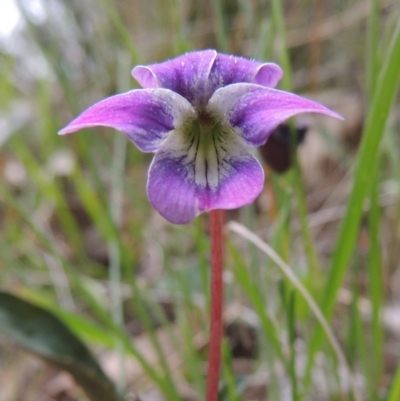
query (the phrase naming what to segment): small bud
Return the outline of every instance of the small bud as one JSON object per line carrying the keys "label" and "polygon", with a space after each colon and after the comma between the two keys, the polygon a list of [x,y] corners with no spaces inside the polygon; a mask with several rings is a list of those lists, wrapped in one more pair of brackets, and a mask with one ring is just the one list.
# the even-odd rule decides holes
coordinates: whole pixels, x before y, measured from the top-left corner
{"label": "small bud", "polygon": [[[263,159],[271,168],[273,170],[278,173],[285,173],[290,167],[291,169],[293,163],[291,149],[291,127],[287,124],[281,124],[274,130],[265,144],[259,147],[259,150]],[[296,148],[303,143],[309,126],[303,125],[297,125],[294,129],[295,143]]]}

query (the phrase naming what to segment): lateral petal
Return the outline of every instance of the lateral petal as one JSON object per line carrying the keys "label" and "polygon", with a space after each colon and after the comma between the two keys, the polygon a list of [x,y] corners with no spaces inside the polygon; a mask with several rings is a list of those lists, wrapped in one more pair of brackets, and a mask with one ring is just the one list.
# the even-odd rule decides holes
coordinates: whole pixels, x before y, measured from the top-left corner
{"label": "lateral petal", "polygon": [[236,132],[240,136],[249,144],[256,146],[260,146],[266,142],[271,132],[281,123],[285,120],[297,114],[310,112],[322,114],[336,118],[343,119],[340,115],[330,110],[324,106],[314,101],[286,92],[253,84],[239,83],[241,84],[233,84],[217,90],[209,101],[207,108],[209,113],[213,114],[216,118],[229,124]]}
{"label": "lateral petal", "polygon": [[189,120],[195,118],[195,111],[188,101],[179,95],[168,89],[143,89],[132,91],[107,98],[91,106],[59,132],[60,135],[68,134],[86,128],[97,126],[104,126],[113,128],[122,132],[143,152],[155,152],[161,143],[169,133],[176,128],[178,129]]}

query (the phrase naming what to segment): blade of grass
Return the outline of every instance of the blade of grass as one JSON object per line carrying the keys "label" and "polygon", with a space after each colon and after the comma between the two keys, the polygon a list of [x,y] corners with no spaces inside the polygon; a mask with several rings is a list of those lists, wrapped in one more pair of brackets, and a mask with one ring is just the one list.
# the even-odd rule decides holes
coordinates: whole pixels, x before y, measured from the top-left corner
{"label": "blade of grass", "polygon": [[348,321],[346,327],[347,335],[346,341],[347,355],[351,368],[354,369],[356,365],[360,350],[365,343],[362,333],[362,328],[359,308],[358,307],[360,294],[358,286],[359,280],[359,271],[361,267],[361,256],[356,254],[354,264],[356,265],[351,273],[351,302],[349,306],[348,317]]}
{"label": "blade of grass", "polygon": [[[371,177],[376,166],[376,152],[381,142],[392,104],[394,100],[400,78],[400,19],[393,34],[389,49],[384,61],[367,119],[354,173],[353,186],[349,199],[344,218],[342,222],[331,264],[331,269],[324,293],[323,308],[324,316],[329,319],[332,315],[338,291],[342,282],[356,242],[360,220],[363,212],[363,202],[370,188]],[[314,333],[309,352],[309,359],[304,382],[306,387],[310,380],[311,372],[314,356],[321,344],[322,338],[322,329],[318,326]]]}
{"label": "blade of grass", "polygon": [[276,353],[284,361],[284,356],[276,327],[268,315],[265,309],[265,304],[262,295],[259,293],[258,288],[254,282],[239,252],[232,243],[228,242],[228,249],[235,262],[233,272],[237,281],[245,291],[260,319],[263,330]]}
{"label": "blade of grass", "polygon": [[290,357],[289,368],[292,390],[292,401],[299,401],[298,382],[296,370],[296,353],[295,346],[296,332],[295,323],[296,319],[295,312],[295,298],[296,294],[294,291],[290,291],[288,300],[287,305],[287,320],[289,340],[290,353]]}
{"label": "blade of grass", "polygon": [[318,288],[320,286],[322,279],[319,259],[309,226],[308,221],[308,213],[305,187],[301,169],[298,159],[296,154],[294,158],[293,178],[295,185],[298,215],[305,252],[309,266],[309,270],[308,274],[313,277],[314,288]]}
{"label": "blade of grass", "polygon": [[378,166],[372,179],[372,184],[370,200],[370,208],[368,222],[368,229],[370,244],[368,263],[369,286],[369,290],[372,307],[372,345],[371,343],[372,352],[370,356],[371,359],[368,363],[372,369],[371,379],[373,380],[372,390],[375,400],[379,400],[378,393],[378,389],[382,371],[384,335],[383,327],[381,322],[380,315],[383,305],[383,279],[382,274],[383,268],[381,254],[380,231],[381,214],[379,200],[379,193],[381,156],[379,154],[378,159]]}
{"label": "blade of grass", "polygon": [[117,228],[108,211],[106,206],[97,194],[97,191],[93,188],[89,180],[85,179],[82,171],[76,168],[71,177],[81,201],[90,217],[106,243],[111,242],[117,242],[120,248],[123,248],[119,237]]}
{"label": "blade of grass", "polygon": [[281,178],[272,173],[271,177],[278,207],[279,207],[279,213],[276,220],[274,221],[273,232],[271,242],[275,249],[279,249],[279,251],[285,261],[289,261],[290,251],[290,233],[289,224],[291,212],[291,192],[284,177]]}
{"label": "blade of grass", "polygon": [[285,22],[283,12],[283,7],[282,0],[271,0],[271,8],[272,21],[274,26],[275,36],[279,42],[278,44],[279,54],[279,61],[284,71],[284,74],[281,81],[281,85],[284,90],[290,91],[293,87],[292,78],[291,65],[286,39],[286,35]]}
{"label": "blade of grass", "polygon": [[113,333],[101,326],[91,321],[87,317],[83,317],[75,313],[66,311],[55,304],[53,299],[39,291],[28,288],[24,288],[18,290],[17,294],[43,308],[50,311],[61,320],[83,341],[104,346],[109,348],[113,347],[118,340],[114,337]]}
{"label": "blade of grass", "polygon": [[179,329],[182,334],[183,338],[183,344],[180,346],[182,358],[185,362],[186,372],[186,376],[196,389],[199,395],[200,399],[204,398],[206,384],[204,375],[202,371],[203,361],[198,349],[196,349],[194,342],[195,335],[194,334],[189,320],[185,316],[178,320],[179,324]]}
{"label": "blade of grass", "polygon": [[[5,54],[0,51],[0,110],[7,110],[9,106],[14,98],[16,94],[16,88],[13,82],[13,78],[16,61],[14,57],[10,54]],[[2,137],[0,137],[0,146],[3,141]]]}
{"label": "blade of grass", "polygon": [[190,50],[190,46],[184,37],[183,32],[183,25],[181,15],[181,0],[170,0],[171,4],[169,8],[171,12],[172,21],[175,37],[173,41],[175,48],[175,53],[180,54],[186,52]]}
{"label": "blade of grass", "polygon": [[319,307],[313,298],[289,266],[282,260],[278,254],[256,235],[240,224],[236,222],[230,222],[227,226],[229,230],[237,234],[251,242],[271,259],[279,268],[283,275],[288,279],[301,295],[307,303],[316,318],[320,324],[321,329],[326,335],[335,353],[337,358],[346,369],[350,382],[353,396],[355,401],[360,401],[361,397],[356,386],[354,378],[342,349],[333,332]]}
{"label": "blade of grass", "polygon": [[[393,175],[395,182],[400,186],[400,163],[398,155],[398,141],[397,143],[398,136],[395,127],[390,127],[386,132],[383,143],[385,154],[387,158],[387,161]],[[396,265],[398,258],[398,253],[399,235],[398,228],[400,224],[400,204],[398,201],[391,217],[391,222],[388,228],[388,232],[389,240],[387,246],[387,258],[386,260],[387,266]]]}
{"label": "blade of grass", "polygon": [[213,23],[217,41],[218,49],[219,50],[226,53],[228,52],[228,43],[224,15],[221,0],[212,0],[211,2]]}
{"label": "blade of grass", "polygon": [[259,38],[255,50],[255,58],[258,60],[267,60],[272,58],[273,48],[273,44],[272,25],[268,18],[264,18],[261,23],[258,35],[255,36]]}
{"label": "blade of grass", "polygon": [[139,53],[135,46],[125,25],[121,17],[116,8],[115,4],[108,0],[101,0],[105,9],[113,24],[116,29],[120,35],[123,42],[126,47],[130,52],[134,64],[139,64],[141,60]]}
{"label": "blade of grass", "polygon": [[400,398],[400,364],[396,372],[392,382],[390,391],[388,396],[386,399],[386,401],[398,401]]}
{"label": "blade of grass", "polygon": [[232,368],[233,365],[232,356],[226,339],[224,339],[222,348],[223,356],[223,376],[225,380],[227,388],[228,396],[228,401],[240,401],[240,397],[237,390],[238,390],[235,381],[235,377]]}
{"label": "blade of grass", "polygon": [[289,377],[290,381],[291,400],[298,401],[299,397],[298,388],[298,382],[296,370],[296,353],[295,349],[296,329],[295,330],[296,320],[295,298],[296,294],[292,287],[289,280],[279,280],[279,290],[284,316],[285,314],[285,323],[287,328],[288,348],[289,357],[285,368]]}
{"label": "blade of grass", "polygon": [[368,25],[368,42],[367,63],[368,91],[368,95],[370,100],[372,99],[376,88],[376,84],[379,73],[379,55],[378,51],[379,39],[379,20],[380,16],[379,7],[379,0],[370,0],[370,9]]}

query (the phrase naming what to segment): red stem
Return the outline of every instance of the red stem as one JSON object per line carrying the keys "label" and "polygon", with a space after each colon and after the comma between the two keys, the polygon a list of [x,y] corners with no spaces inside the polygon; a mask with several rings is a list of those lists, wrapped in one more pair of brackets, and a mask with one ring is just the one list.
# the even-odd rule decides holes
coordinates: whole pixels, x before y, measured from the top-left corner
{"label": "red stem", "polygon": [[218,394],[221,360],[221,350],[223,330],[222,318],[223,302],[223,244],[222,221],[223,214],[222,210],[212,210],[210,214],[211,246],[211,315],[210,330],[209,359],[207,385],[206,401],[218,401]]}

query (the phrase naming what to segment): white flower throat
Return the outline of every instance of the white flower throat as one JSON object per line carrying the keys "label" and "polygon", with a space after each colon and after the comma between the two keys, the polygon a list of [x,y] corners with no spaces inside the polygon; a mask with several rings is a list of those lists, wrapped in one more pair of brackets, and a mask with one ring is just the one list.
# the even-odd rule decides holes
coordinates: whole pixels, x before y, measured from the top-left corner
{"label": "white flower throat", "polygon": [[237,135],[214,118],[207,114],[201,114],[199,117],[187,124],[181,132],[186,149],[185,165],[188,169],[188,173],[191,179],[200,187],[208,187],[212,189],[217,188],[219,183],[228,173],[231,167],[229,163],[230,156],[230,151],[235,142],[232,137]]}

